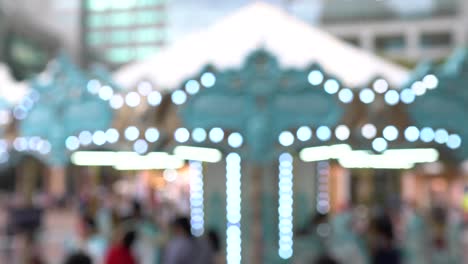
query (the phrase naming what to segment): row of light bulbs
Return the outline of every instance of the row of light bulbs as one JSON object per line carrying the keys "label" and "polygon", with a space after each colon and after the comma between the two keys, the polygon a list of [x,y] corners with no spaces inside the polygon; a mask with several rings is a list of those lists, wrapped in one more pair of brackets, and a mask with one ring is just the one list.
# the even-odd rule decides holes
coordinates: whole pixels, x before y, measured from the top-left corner
{"label": "row of light bulbs", "polygon": [[[141,82],[137,87],[138,92],[130,92],[124,97],[119,94],[114,94],[114,90],[110,86],[102,85],[98,80],[89,80],[87,87],[89,92],[97,95],[103,100],[109,101],[111,107],[118,110],[125,104],[131,107],[137,107],[141,101],[141,96],[146,96],[149,105],[156,106],[161,103],[162,97],[158,91],[153,91],[152,85],[148,82]],[[412,103],[416,95],[422,95],[428,89],[436,89],[439,80],[433,75],[427,75],[420,81],[415,82],[410,89],[403,89],[400,94],[395,90],[389,90],[389,85],[385,80],[379,79],[374,82],[372,90],[368,88],[361,90],[359,96],[362,102],[367,103],[373,102],[375,98],[375,93],[385,94],[385,99],[388,104],[393,105],[397,104],[400,100],[405,103]],[[93,133],[85,131],[81,132],[79,138],[74,136],[67,138],[66,145],[69,150],[75,150],[79,148],[80,144],[85,146],[93,143],[99,146],[104,144],[117,142],[119,137],[118,130],[110,129],[105,132],[97,131]],[[208,88],[214,86],[216,79],[215,75],[209,71],[201,75],[200,81],[194,80],[187,81],[183,90],[177,90],[172,93],[171,97],[173,104],[180,105],[186,102],[188,94],[192,95],[197,93],[202,86]],[[340,84],[334,79],[326,80],[322,72],[316,70],[309,73],[308,79],[311,84],[316,86],[322,84],[326,92],[330,94],[338,93],[339,99],[345,103],[351,103],[355,94],[348,88],[340,88]],[[159,131],[154,128],[148,129],[145,134],[146,141],[138,138],[140,133],[137,127],[128,127],[125,131],[126,140],[135,141],[133,150],[143,153],[148,149],[148,142],[152,143],[159,139]],[[224,138],[224,131],[220,128],[213,128],[208,133],[203,129],[197,128],[192,131],[192,139],[196,142],[204,142],[208,136],[213,143],[220,143]],[[32,92],[14,111],[14,116],[18,119],[25,118],[25,113],[31,109],[40,96],[37,92]],[[398,130],[393,126],[387,126],[383,132],[384,138],[373,142],[380,149],[383,144],[383,140],[392,141],[398,137]],[[187,142],[190,138],[190,132],[185,128],[179,128],[175,131],[174,138],[179,143]],[[238,133],[232,133],[228,138],[228,144],[235,149],[243,145],[243,136]],[[289,146],[294,143],[294,136],[290,131],[285,131],[280,134],[279,139],[280,145]],[[322,141],[328,141],[332,135],[332,131],[327,126],[322,126],[317,129],[317,138]],[[350,137],[350,131],[348,127],[341,125],[336,128],[335,133],[337,139],[344,141]],[[312,137],[312,130],[307,127],[300,127],[297,131],[297,140],[306,141]],[[365,138],[371,139],[375,137],[376,129],[369,124],[363,127],[362,133]],[[452,140],[448,142],[449,148],[458,148],[458,139],[452,135]],[[421,133],[424,137],[428,133]],[[425,137],[421,139],[426,142]],[[443,133],[438,135],[446,135]]]}
{"label": "row of light bulbs", "polygon": [[[422,78],[422,80],[414,82],[409,88],[402,89],[401,91],[393,89],[389,89],[389,85],[387,81],[383,79],[379,79],[374,82],[372,88],[365,88],[359,91],[359,98],[362,103],[366,104],[370,104],[374,102],[376,98],[376,94],[384,94],[384,100],[388,105],[393,106],[401,102],[405,104],[410,104],[414,102],[417,96],[425,95],[426,91],[436,89],[439,84],[438,78],[432,74],[428,74]],[[309,73],[308,78],[309,83],[314,86],[322,85],[325,92],[329,94],[338,94],[338,97],[341,102],[347,104],[353,102],[355,95],[352,89],[343,87],[341,87],[338,81],[332,78],[327,80],[322,72],[318,70],[314,70]]]}
{"label": "row of light bulbs", "polygon": [[42,155],[47,155],[51,152],[52,148],[51,143],[47,140],[35,136],[33,137],[18,137],[14,139],[12,145],[6,140],[0,140],[0,164],[4,164],[4,163],[8,162],[10,157],[9,150],[12,149],[18,152],[25,152],[36,153]]}
{"label": "row of light bulbs", "polygon": [[[409,142],[415,142],[419,140],[425,143],[429,143],[434,142],[440,144],[446,144],[449,149],[457,149],[461,147],[462,141],[461,137],[456,134],[451,134],[445,129],[436,129],[425,127],[420,129],[414,126],[411,126],[400,132],[396,126],[390,125],[385,127],[382,131],[382,137],[376,138],[378,132],[376,126],[372,124],[366,124],[361,127],[361,136],[369,140],[373,140],[372,145],[375,150],[380,152],[386,150],[388,146],[388,142],[395,141],[400,137],[404,136],[405,140]],[[313,136],[313,132],[311,128],[307,126],[302,126],[297,130],[295,135],[290,131],[285,131],[281,132],[278,138],[278,141],[282,146],[287,147],[293,145],[296,139],[302,142],[305,142],[311,140]],[[321,126],[316,129],[316,137],[321,141],[327,141],[331,140],[333,133],[332,129],[326,126]],[[335,128],[334,135],[338,140],[343,141],[349,139],[351,132],[350,128],[345,125],[340,125]]]}
{"label": "row of light bulbs", "polygon": [[[110,128],[105,131],[99,130],[93,132],[87,131],[82,131],[76,136],[69,136],[66,140],[65,145],[68,150],[73,151],[77,150],[82,146],[88,146],[92,144],[98,146],[102,146],[106,144],[114,144],[118,142],[121,137],[120,132],[114,128]],[[148,128],[143,132],[144,139],[140,138],[140,130],[134,126],[130,126],[125,129],[123,134],[124,138],[128,141],[133,142],[133,150],[139,154],[143,154],[147,152],[149,148],[149,143],[154,143],[158,141],[160,137],[160,133],[158,129],[153,127]]]}
{"label": "row of light bulbs", "polygon": [[[382,137],[377,137],[378,131],[375,125],[371,124],[366,124],[361,127],[361,136],[372,141],[373,150],[381,152],[388,148],[388,142],[394,141],[403,136],[407,142],[415,142],[419,140],[424,143],[429,143],[434,142],[440,144],[445,144],[451,149],[457,149],[461,147],[462,141],[461,137],[456,134],[451,134],[445,129],[436,129],[425,127],[420,129],[413,126],[408,127],[400,132],[396,126],[390,125],[383,128],[381,133]],[[97,130],[93,133],[89,131],[81,131],[78,136],[71,136],[66,139],[66,147],[71,151],[77,150],[81,146],[87,146],[91,144],[101,146],[107,143],[113,144],[117,142],[121,136],[116,128],[111,128],[106,131]],[[191,131],[184,127],[175,129],[174,136],[174,140],[179,143],[185,143],[191,141],[198,143],[204,142],[208,139],[213,143],[221,143],[225,138],[225,131],[218,127],[213,128],[208,131],[201,128],[196,128]],[[134,126],[130,126],[125,129],[123,135],[126,140],[133,142],[133,148],[135,152],[142,154],[148,151],[149,143],[153,143],[159,140],[160,134],[159,129],[151,127],[146,129],[144,133]],[[348,140],[351,135],[351,131],[349,127],[345,125],[339,125],[333,130],[326,126],[321,126],[316,129],[315,134],[318,140],[323,141],[327,141],[331,140],[333,135],[340,141]],[[306,142],[312,139],[313,133],[311,128],[307,126],[302,126],[297,130],[295,135],[290,131],[284,131],[279,134],[278,141],[282,146],[287,147],[293,145],[296,139],[302,142]],[[233,148],[238,148],[242,146],[244,141],[243,136],[237,132],[232,132],[227,138],[228,145]],[[144,139],[140,139],[140,135],[144,135]]]}
{"label": "row of light bulbs", "polygon": [[[374,102],[377,94],[384,94],[385,102],[389,105],[394,106],[401,102],[405,104],[410,104],[414,102],[417,96],[425,94],[427,90],[436,89],[439,83],[438,78],[432,74],[428,74],[419,81],[414,82],[411,87],[401,90],[389,89],[389,85],[387,81],[383,79],[379,79],[374,82],[372,88],[365,88],[359,91],[359,98],[362,103],[367,104]],[[139,106],[142,101],[141,97],[145,97],[149,106],[159,106],[162,100],[162,96],[160,92],[154,90],[151,84],[145,81],[140,83],[137,88],[137,92],[133,91],[123,95],[115,93],[113,89],[109,86],[103,86],[96,80],[91,80],[88,84],[88,91],[99,96],[102,100],[109,101],[110,106],[114,109],[119,109],[125,105],[132,108]],[[339,82],[333,78],[327,79],[321,71],[317,70],[313,70],[308,75],[308,80],[311,85],[316,86],[322,85],[324,90],[329,94],[337,94],[340,101],[346,104],[353,102],[355,94],[351,88],[341,87]],[[174,105],[183,105],[187,100],[189,95],[194,95],[200,91],[202,87],[209,88],[214,86],[216,82],[216,76],[211,72],[206,72],[201,75],[200,80],[190,80],[185,83],[184,88],[176,90],[171,93],[171,100]]]}
{"label": "row of light bulbs", "polygon": [[[179,128],[175,130],[174,134],[174,138],[176,142],[180,143],[184,143],[188,142],[191,137],[194,142],[199,143],[206,141],[208,139],[213,143],[218,143],[222,142],[225,138],[225,132],[222,128],[216,127],[207,131],[202,128],[197,128],[193,129],[191,133],[187,128]],[[244,140],[242,135],[238,132],[234,132],[229,134],[227,138],[227,142],[230,147],[235,148],[240,148],[243,144]]]}
{"label": "row of light bulbs", "polygon": [[[111,128],[105,131],[99,130],[93,132],[87,131],[82,131],[76,136],[69,136],[66,140],[65,145],[68,150],[73,151],[77,150],[82,146],[88,146],[92,144],[98,146],[102,146],[106,144],[113,144],[118,142],[121,137],[120,133],[116,128]],[[186,128],[177,128],[174,133],[174,140],[179,143],[186,143],[191,139],[197,143],[201,143],[209,139],[213,143],[221,143],[225,138],[225,131],[218,126],[207,131],[201,128],[194,128],[191,132]],[[139,130],[136,126],[128,126],[123,133],[123,137],[128,141],[133,142],[133,150],[140,154],[147,152],[149,147],[149,143],[154,143],[160,139],[160,132],[157,128],[151,127],[146,129],[144,132]],[[238,148],[242,146],[244,140],[242,135],[236,131],[227,135],[227,142],[230,147],[234,148]],[[144,138],[139,138],[143,135]]]}
{"label": "row of light bulbs", "polygon": [[[124,95],[118,93],[111,87],[107,85],[103,85],[97,80],[90,80],[87,85],[87,90],[91,93],[99,96],[99,98],[105,101],[108,101],[111,108],[116,109],[120,109],[125,105],[131,108],[138,107],[143,101],[142,97],[146,97],[147,104],[154,107],[160,105],[162,100],[162,95],[159,91],[153,90],[153,87],[151,83],[145,81],[140,83],[137,87],[137,91],[132,91]],[[216,82],[216,78],[214,74],[210,72],[206,72],[201,75],[200,80],[190,80],[186,82],[183,90],[176,90],[172,92],[171,97],[172,102],[176,105],[183,105],[187,100],[189,95],[193,95],[197,93],[201,90],[201,87],[209,88],[214,86]]]}

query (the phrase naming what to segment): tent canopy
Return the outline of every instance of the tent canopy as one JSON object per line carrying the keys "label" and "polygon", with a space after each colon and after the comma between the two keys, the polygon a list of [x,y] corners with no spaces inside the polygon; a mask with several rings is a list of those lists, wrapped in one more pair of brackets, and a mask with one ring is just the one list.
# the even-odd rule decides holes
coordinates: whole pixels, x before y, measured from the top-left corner
{"label": "tent canopy", "polygon": [[210,64],[219,69],[237,67],[241,65],[247,55],[259,48],[264,48],[276,56],[283,67],[301,68],[306,67],[313,63],[318,63],[327,72],[334,75],[346,85],[352,87],[360,87],[368,85],[371,80],[377,77],[385,78],[391,85],[399,87],[409,78],[407,70],[351,45],[286,13],[278,8],[265,3],[257,2],[243,8],[203,31],[195,33],[167,47],[157,54],[146,60],[138,61],[120,68],[114,76],[116,82],[126,88],[131,88],[140,81],[144,80],[152,82],[158,89],[174,89],[179,87],[183,81],[198,73],[205,65]]}

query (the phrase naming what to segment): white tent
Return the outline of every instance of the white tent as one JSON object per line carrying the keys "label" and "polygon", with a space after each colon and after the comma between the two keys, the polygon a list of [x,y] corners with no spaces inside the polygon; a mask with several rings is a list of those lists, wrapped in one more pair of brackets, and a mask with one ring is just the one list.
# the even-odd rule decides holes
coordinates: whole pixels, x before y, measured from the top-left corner
{"label": "white tent", "polygon": [[12,77],[8,67],[4,64],[0,64],[0,98],[6,101],[11,104],[16,104],[20,102],[29,91],[29,85],[25,82],[18,82]]}
{"label": "white tent", "polygon": [[147,80],[152,82],[161,89],[173,89],[178,87],[182,81],[195,75],[207,64],[211,64],[220,69],[239,67],[244,61],[247,55],[258,48],[264,48],[275,55],[283,67],[304,68],[315,62],[321,65],[327,73],[334,75],[346,85],[352,87],[359,87],[367,84],[374,78],[379,76],[384,78],[393,85],[398,86],[407,80],[408,76],[407,70],[382,59],[374,55],[348,44],[325,32],[297,19],[278,8],[261,2],[257,2],[243,8],[212,26],[202,31],[188,36],[164,49],[159,53],[150,58],[127,65],[118,70],[114,76],[116,82],[126,88],[131,88],[140,81]]}

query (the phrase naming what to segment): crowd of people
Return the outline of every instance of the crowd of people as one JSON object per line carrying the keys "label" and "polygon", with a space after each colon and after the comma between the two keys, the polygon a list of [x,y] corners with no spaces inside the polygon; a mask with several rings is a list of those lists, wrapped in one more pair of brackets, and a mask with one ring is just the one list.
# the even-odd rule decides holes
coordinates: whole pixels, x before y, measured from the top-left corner
{"label": "crowd of people", "polygon": [[[151,212],[154,208],[149,203],[140,200],[108,193],[104,195],[83,195],[77,200],[72,201],[71,206],[76,213],[74,230],[70,230],[69,234],[61,238],[63,242],[61,247],[65,253],[64,261],[55,263],[82,264],[90,263],[95,264],[172,264],[185,263],[204,264],[217,263],[220,242],[217,233],[212,230],[207,230],[205,236],[197,237],[192,236],[190,221],[187,217],[174,214],[161,219],[161,214]],[[18,234],[22,237],[27,237],[28,245],[25,246],[20,260],[12,256],[5,255],[14,263],[29,264],[46,264],[43,255],[40,251],[40,229],[44,206],[39,206],[32,204],[12,204],[8,209],[8,220],[6,232],[10,238]]]}
{"label": "crowd of people", "polygon": [[[297,223],[294,235],[294,255],[289,263],[306,264],[339,264],[343,263],[358,264],[423,264],[467,264],[468,228],[466,214],[457,209],[437,207],[427,211],[418,211],[415,207],[407,205],[372,209],[362,206],[344,208],[330,215],[316,214],[301,226]],[[223,241],[215,230],[205,230],[205,235],[196,238],[192,235],[190,221],[187,217],[167,214],[163,220],[161,210],[155,210],[151,203],[131,198],[118,197],[114,194],[107,194],[100,197],[90,195],[81,197],[73,203],[78,215],[77,224],[70,236],[62,238],[65,257],[61,263],[72,264],[209,264],[224,263]],[[10,214],[12,230],[8,231],[13,233],[19,230],[27,235],[27,241],[33,245],[36,233],[40,225],[41,210],[33,205],[10,209]],[[46,264],[38,251],[30,250],[28,264]]]}
{"label": "crowd of people", "polygon": [[450,207],[437,207],[427,210],[419,210],[409,205],[400,205],[398,206],[378,207],[371,209],[360,206],[343,210],[330,216],[318,214],[313,217],[305,227],[298,231],[295,236],[295,263],[313,263],[310,259],[316,259],[323,255],[333,258],[334,262],[318,262],[322,263],[359,263],[382,264],[468,264],[468,220],[467,215],[460,208]]}

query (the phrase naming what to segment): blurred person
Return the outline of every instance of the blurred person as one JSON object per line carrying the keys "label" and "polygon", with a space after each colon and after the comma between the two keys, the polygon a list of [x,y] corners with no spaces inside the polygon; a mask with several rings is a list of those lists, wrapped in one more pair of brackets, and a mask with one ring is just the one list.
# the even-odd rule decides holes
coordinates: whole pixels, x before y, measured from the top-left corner
{"label": "blurred person", "polygon": [[103,193],[101,197],[100,205],[96,212],[96,220],[98,232],[104,236],[109,239],[112,237],[112,232],[114,228],[118,223],[118,218],[117,214],[113,200],[113,195],[110,191],[110,193]]}
{"label": "blurred person", "polygon": [[68,244],[66,246],[69,252],[81,251],[87,254],[92,258],[93,262],[98,264],[103,262],[105,254],[108,244],[108,239],[104,236],[98,232],[97,227],[95,221],[92,217],[88,216],[81,216],[79,220],[78,227],[78,239],[67,240]]}
{"label": "blurred person", "polygon": [[[330,256],[328,255],[323,255],[319,257],[311,264],[339,264],[339,262],[338,262]],[[354,262],[350,261],[347,263],[362,263],[360,262]]]}
{"label": "blurred person", "polygon": [[468,259],[468,219],[465,219],[464,221],[462,234],[461,245],[462,251],[463,253],[461,257],[463,258],[461,259],[467,261]]}
{"label": "blurred person", "polygon": [[197,259],[196,244],[195,239],[192,237],[191,232],[190,222],[188,218],[184,217],[179,217],[174,220],[171,224],[171,238],[165,248],[163,259],[163,264],[191,264]]}
{"label": "blurred person", "polygon": [[451,258],[454,262],[459,263],[462,261],[463,250],[462,246],[463,236],[463,228],[464,228],[462,208],[455,206],[451,206],[449,209],[449,213],[447,221],[447,236],[449,253]]}
{"label": "blurred person", "polygon": [[132,204],[132,212],[129,218],[130,223],[136,231],[138,235],[138,239],[135,243],[134,249],[137,256],[141,263],[142,264],[152,264],[157,263],[160,257],[160,248],[162,244],[162,235],[159,229],[153,220],[144,213],[143,207],[139,201],[134,200]]}
{"label": "blurred person", "polygon": [[42,257],[35,237],[30,234],[27,234],[25,238],[25,248],[24,255],[21,257],[24,257],[25,261],[24,263],[27,264],[43,264],[45,263]]}
{"label": "blurred person", "polygon": [[34,238],[41,227],[42,223],[43,209],[38,207],[34,205],[31,199],[24,199],[21,201],[19,201],[11,206],[8,213],[8,221],[10,225],[10,231],[14,234],[25,234]]}
{"label": "blurred person", "polygon": [[330,252],[335,258],[341,262],[356,263],[367,263],[368,259],[367,252],[365,248],[364,242],[358,235],[354,226],[354,221],[352,213],[350,209],[346,207],[342,207],[342,210],[332,217],[330,222],[332,231],[330,238]]}
{"label": "blurred person", "polygon": [[381,214],[374,219],[371,224],[372,230],[371,241],[372,251],[371,264],[398,264],[402,263],[400,251],[395,247],[395,236],[392,222],[390,217],[386,214]]}
{"label": "blurred person", "polygon": [[404,251],[404,259],[406,264],[423,264],[427,263],[427,239],[428,241],[427,232],[427,227],[424,219],[422,214],[418,212],[414,203],[408,203],[404,208],[402,212],[402,220],[403,224],[402,237],[402,247]]}
{"label": "blurred person", "polygon": [[89,256],[82,252],[76,252],[71,254],[67,257],[66,258],[64,264],[93,264],[92,260]]}
{"label": "blurred person", "polygon": [[194,263],[201,264],[212,264],[219,263],[220,259],[217,259],[217,254],[220,250],[220,243],[218,233],[214,230],[209,230],[206,235],[198,239],[197,238],[197,242],[196,249],[198,253],[197,256],[197,261]]}
{"label": "blurred person", "polygon": [[296,255],[294,258],[294,263],[309,263],[326,252],[327,248],[326,246],[330,237],[331,232],[331,228],[328,223],[328,219],[327,215],[318,213],[310,218],[309,222],[302,228],[296,232],[295,237],[296,238],[294,244]]}
{"label": "blurred person", "polygon": [[132,248],[137,238],[137,234],[134,230],[130,230],[125,232],[122,238],[117,240],[117,241],[109,250],[106,256],[105,260],[105,264],[134,264],[138,263],[135,257],[132,252]]}
{"label": "blurred person", "polygon": [[430,245],[430,259],[429,263],[434,264],[448,264],[457,263],[457,262],[452,253],[452,245],[450,245],[450,241],[449,234],[450,230],[448,220],[447,211],[441,207],[437,207],[432,210],[431,214]]}
{"label": "blurred person", "polygon": [[219,254],[221,250],[221,244],[220,239],[218,234],[215,229],[210,229],[208,232],[207,236],[214,254],[214,263],[220,263],[221,261],[222,256]]}
{"label": "blurred person", "polygon": [[11,262],[12,258],[20,260],[19,263],[38,264],[42,263],[40,255],[40,251],[37,244],[38,234],[42,225],[43,209],[34,204],[31,196],[27,197],[17,197],[16,201],[10,206],[8,213],[9,233],[13,239],[11,244],[18,242],[22,245],[19,254],[13,252],[9,257]]}

